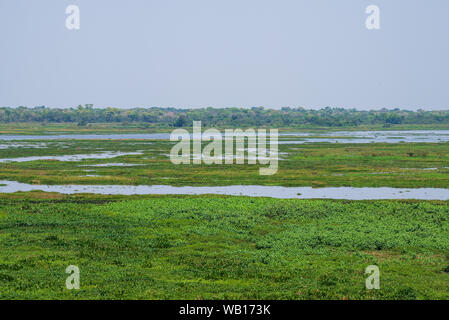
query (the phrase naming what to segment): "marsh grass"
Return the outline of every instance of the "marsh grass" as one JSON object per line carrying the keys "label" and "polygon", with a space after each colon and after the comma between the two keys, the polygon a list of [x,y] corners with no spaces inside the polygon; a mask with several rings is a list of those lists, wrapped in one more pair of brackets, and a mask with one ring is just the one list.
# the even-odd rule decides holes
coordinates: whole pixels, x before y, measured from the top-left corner
{"label": "marsh grass", "polygon": [[[14,122],[10,123],[0,123],[0,134],[24,135],[57,134],[77,134],[81,133],[90,134],[136,133],[148,133],[171,132],[175,127],[162,124],[138,123],[115,123],[111,122],[107,123],[89,123],[84,126],[79,126],[75,123],[56,123],[34,122]],[[276,127],[285,132],[300,132],[305,131],[312,132],[347,131],[372,130],[389,130],[442,130],[449,129],[448,123],[435,123],[433,124],[393,124],[386,126],[380,124],[374,125],[347,126],[341,127],[335,127],[311,125],[299,125],[295,127]],[[229,126],[222,126],[216,125],[212,127],[222,129],[229,128]],[[237,126],[242,127],[243,123]],[[190,126],[185,129],[191,129]]]}
{"label": "marsh grass", "polygon": [[[213,196],[137,196],[65,195],[35,191],[26,193],[0,194],[0,299],[346,299],[449,299],[449,265],[449,215],[448,202],[398,201],[281,200],[260,198]],[[315,143],[299,145],[280,145],[280,152],[287,153],[276,175],[265,177],[258,174],[259,165],[173,165],[166,156],[173,144],[167,141],[153,140],[65,140],[61,141],[34,141],[47,144],[45,148],[16,148],[0,149],[0,159],[29,156],[97,153],[103,151],[142,151],[143,155],[130,155],[109,159],[96,159],[74,162],[42,161],[0,163],[0,180],[11,180],[37,184],[110,184],[133,185],[144,184],[197,185],[248,185],[390,187],[449,187],[449,143],[365,144],[341,144]],[[372,264],[380,265],[381,273],[381,290],[369,291],[365,289],[365,268]],[[65,290],[66,267],[73,264],[81,268],[81,291]],[[99,167],[87,166],[108,163],[141,164],[133,167]],[[17,127],[15,133],[36,132],[45,128]],[[101,177],[84,177],[86,170]],[[64,131],[66,126],[51,128]]]}
{"label": "marsh grass", "polygon": [[[159,140],[101,140],[77,141],[65,140],[63,141],[36,141],[36,143],[47,142],[47,148],[9,148],[0,150],[0,159],[17,157],[99,153],[103,151],[142,152],[142,155],[127,155],[109,159],[95,159],[72,162],[46,160],[21,162],[0,163],[0,179],[41,184],[79,184],[164,185],[168,184],[176,186],[191,185],[267,185],[323,187],[332,186],[365,187],[392,187],[411,188],[424,187],[445,188],[449,186],[449,143],[365,144],[346,144],[314,143],[299,145],[279,145],[283,159],[279,164],[279,171],[273,176],[260,176],[258,172],[260,165],[175,165],[171,163],[168,156],[173,143]],[[139,166],[125,167],[114,166],[108,167],[89,167],[89,165],[107,164],[117,162]],[[90,175],[99,175],[100,177],[84,177],[86,169],[91,170]],[[425,170],[433,167],[436,170]]]}
{"label": "marsh grass", "polygon": [[[449,299],[448,289],[449,209],[446,202],[387,201],[280,200],[261,198],[231,197],[181,197],[65,196],[58,199],[29,198],[25,193],[21,202],[3,198],[0,202],[0,299],[123,299],[419,299]],[[81,272],[81,291],[65,290],[65,269],[70,264],[79,265]],[[365,268],[372,264],[379,265],[381,272],[381,290],[370,291],[365,289]]]}

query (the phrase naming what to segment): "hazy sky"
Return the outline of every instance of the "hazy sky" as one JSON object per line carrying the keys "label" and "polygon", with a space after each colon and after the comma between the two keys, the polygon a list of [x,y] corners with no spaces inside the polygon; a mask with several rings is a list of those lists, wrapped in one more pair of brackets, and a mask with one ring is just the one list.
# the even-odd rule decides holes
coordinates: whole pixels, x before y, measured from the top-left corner
{"label": "hazy sky", "polygon": [[[239,0],[30,0],[0,0],[0,106],[35,106],[64,107],[90,103],[100,107],[160,106],[197,107],[263,106],[267,107],[298,106],[317,108],[328,106],[371,109],[399,107],[410,109],[449,109],[449,1],[445,0]],[[380,30],[366,30],[366,7],[372,4],[380,6]],[[80,6],[80,30],[67,30],[65,8],[72,4]]]}

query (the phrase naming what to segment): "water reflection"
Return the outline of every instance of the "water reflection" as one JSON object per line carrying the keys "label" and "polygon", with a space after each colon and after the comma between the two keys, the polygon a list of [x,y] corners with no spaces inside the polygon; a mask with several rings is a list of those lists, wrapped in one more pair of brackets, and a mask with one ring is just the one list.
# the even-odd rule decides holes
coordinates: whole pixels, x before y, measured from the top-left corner
{"label": "water reflection", "polygon": [[324,188],[298,187],[264,186],[241,186],[196,187],[186,186],[178,187],[166,185],[156,185],[150,186],[142,185],[138,186],[120,185],[34,185],[10,181],[0,181],[0,193],[11,193],[21,191],[25,192],[35,190],[67,194],[88,193],[114,195],[143,195],[147,194],[164,195],[173,195],[177,194],[186,195],[197,195],[210,194],[239,196],[266,197],[289,199],[336,199],[359,200],[402,199],[431,200],[449,200],[449,189],[427,188],[408,189],[383,187],[373,188],[332,187]]}
{"label": "water reflection", "polygon": [[[449,142],[449,130],[409,130],[405,131],[347,131],[311,132],[280,132],[279,137],[292,138],[292,141],[278,141],[283,144],[288,143],[322,142],[339,143],[367,143],[376,142],[389,143],[412,142]],[[75,134],[36,135],[0,135],[0,140],[6,141],[23,140],[56,140],[60,139],[77,140],[89,140],[93,139],[104,140],[137,139],[162,140],[168,140],[170,137],[170,133],[149,133],[145,134]]]}

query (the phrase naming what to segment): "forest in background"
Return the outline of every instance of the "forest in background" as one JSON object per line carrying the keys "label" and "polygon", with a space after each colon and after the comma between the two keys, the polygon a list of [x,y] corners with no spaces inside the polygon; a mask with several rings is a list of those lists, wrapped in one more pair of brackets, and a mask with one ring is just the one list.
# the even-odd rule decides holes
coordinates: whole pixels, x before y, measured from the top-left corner
{"label": "forest in background", "polygon": [[449,110],[439,111],[426,111],[422,110],[414,111],[398,109],[387,109],[363,111],[354,109],[336,108],[327,107],[317,110],[306,109],[301,107],[296,108],[284,107],[280,109],[270,109],[262,107],[244,108],[202,108],[188,109],[152,107],[148,108],[97,108],[90,104],[73,108],[50,108],[43,106],[30,108],[26,107],[0,107],[0,123],[26,123],[30,122],[49,123],[75,123],[80,126],[84,126],[90,123],[139,123],[164,127],[191,127],[193,121],[202,121],[203,126],[230,127],[266,126],[277,127],[315,126],[332,127],[355,127],[365,125],[380,125],[384,127],[401,124],[449,124]]}

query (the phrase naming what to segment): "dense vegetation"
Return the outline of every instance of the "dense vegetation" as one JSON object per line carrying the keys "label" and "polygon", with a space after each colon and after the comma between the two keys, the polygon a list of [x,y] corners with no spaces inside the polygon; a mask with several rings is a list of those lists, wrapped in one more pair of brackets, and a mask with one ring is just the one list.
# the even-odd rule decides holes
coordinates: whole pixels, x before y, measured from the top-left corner
{"label": "dense vegetation", "polygon": [[[0,299],[123,299],[426,299],[449,299],[449,251],[449,208],[445,202],[427,202],[296,200],[281,200],[239,197],[232,198],[208,197],[189,198],[173,197],[118,201],[104,197],[58,196],[58,199],[0,200]],[[370,265],[378,265],[381,272],[381,290],[366,290],[364,269]],[[65,267],[76,264],[80,269],[81,290],[68,291],[65,287]]]}
{"label": "dense vegetation", "polygon": [[[33,191],[26,193],[0,194],[0,299],[333,299],[449,299],[449,201],[371,201],[283,200],[263,198],[207,196],[138,196],[66,195]],[[18,162],[0,162],[0,179],[42,184],[108,184],[233,185],[338,186],[449,187],[449,143],[334,143],[280,144],[281,158],[278,174],[268,177],[258,175],[259,165],[173,165],[167,155],[173,143],[162,140],[64,140],[4,141],[0,142],[0,159],[33,156],[88,154],[106,151],[139,152],[110,159],[93,159],[78,161],[41,160]],[[67,265],[78,265],[81,272],[81,290],[69,291],[65,286]],[[366,290],[364,269],[370,265],[379,265],[381,290]],[[21,134],[35,127],[5,124],[7,130],[13,127]],[[138,166],[95,166],[109,163],[124,163]],[[287,136],[279,140],[300,140],[304,137]],[[39,126],[35,130],[54,131],[45,126]]]}
{"label": "dense vegetation", "polygon": [[213,108],[191,109],[161,108],[156,107],[124,109],[112,108],[94,108],[91,104],[74,108],[63,108],[59,109],[42,107],[36,107],[32,108],[20,107],[15,108],[7,107],[0,108],[0,123],[40,122],[55,123],[76,123],[80,126],[84,126],[90,123],[140,123],[148,126],[171,127],[191,126],[193,121],[202,121],[204,126],[248,127],[253,126],[296,127],[305,126],[338,127],[355,127],[363,125],[380,125],[385,127],[401,124],[449,124],[449,111],[424,111],[420,110],[416,112],[397,109],[389,110],[385,109],[374,111],[359,111],[354,109],[334,108],[329,107],[319,110],[309,110],[302,108],[284,108],[277,110],[260,107],[246,108],[225,108],[219,109]]}
{"label": "dense vegetation", "polygon": [[[97,154],[103,151],[139,152],[143,154],[126,155],[110,159],[92,159],[75,162],[70,161],[41,160],[18,162],[0,162],[0,180],[8,180],[39,184],[73,184],[174,185],[178,186],[193,185],[268,185],[324,187],[329,186],[368,187],[396,187],[413,188],[428,187],[449,188],[449,143],[400,143],[338,144],[334,143],[280,144],[281,159],[278,172],[272,176],[259,176],[259,168],[267,165],[204,165],[174,165],[169,158],[170,149],[175,144],[167,141],[129,140],[78,140],[38,141],[32,142],[43,147],[34,149],[31,144],[22,146],[23,142],[12,142],[13,147],[2,149],[0,143],[0,159],[19,157],[82,154]],[[122,166],[98,167],[109,163],[121,163],[130,164],[135,166]]]}

